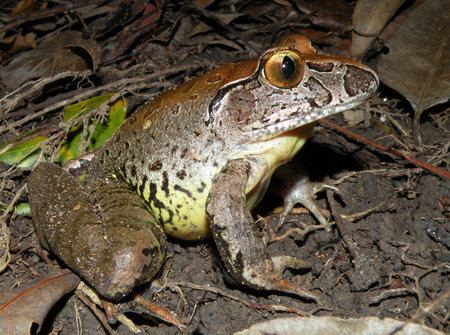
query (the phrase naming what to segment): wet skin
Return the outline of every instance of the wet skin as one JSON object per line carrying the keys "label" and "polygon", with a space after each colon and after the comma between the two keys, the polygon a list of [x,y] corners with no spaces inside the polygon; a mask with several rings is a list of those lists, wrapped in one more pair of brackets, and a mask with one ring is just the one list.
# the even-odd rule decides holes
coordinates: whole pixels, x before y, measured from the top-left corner
{"label": "wet skin", "polygon": [[235,280],[254,289],[275,290],[317,300],[317,296],[281,278],[285,267],[304,268],[308,263],[289,256],[270,257],[249,212],[261,199],[276,168],[287,162],[299,151],[312,131],[315,121],[358,105],[367,99],[378,87],[378,78],[372,70],[361,63],[340,57],[317,53],[305,37],[294,35],[286,38],[256,59],[225,65],[164,93],[138,110],[94,157],[90,163],[86,180],[81,184],[67,171],[48,162],[35,167],[28,183],[34,223],[41,243],[59,257],[103,296],[110,299],[120,299],[126,296],[134,286],[151,279],[159,270],[165,258],[166,235],[185,240],[198,240],[212,235],[226,269]]}

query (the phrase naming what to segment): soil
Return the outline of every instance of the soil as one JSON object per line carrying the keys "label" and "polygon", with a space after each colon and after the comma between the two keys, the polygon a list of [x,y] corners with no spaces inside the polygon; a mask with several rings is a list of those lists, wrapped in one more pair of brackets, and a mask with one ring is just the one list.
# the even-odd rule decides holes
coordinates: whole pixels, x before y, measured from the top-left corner
{"label": "soil", "polygon": [[[450,224],[449,220],[450,182],[399,158],[373,149],[326,127],[318,125],[313,136],[292,163],[294,167],[305,164],[313,181],[338,182],[339,194],[319,194],[317,200],[321,207],[331,212],[331,216],[365,214],[353,221],[344,218],[340,225],[318,230],[315,218],[298,206],[278,231],[280,200],[275,191],[281,181],[273,180],[265,197],[253,213],[262,234],[268,240],[275,234],[280,236],[291,228],[312,229],[306,236],[294,234],[268,244],[268,252],[272,255],[289,255],[309,261],[312,267],[303,271],[286,271],[285,278],[319,295],[322,300],[321,304],[282,294],[254,291],[233,282],[223,270],[211,240],[194,243],[169,240],[168,256],[162,270],[153,282],[137,288],[136,293],[157,305],[173,312],[186,327],[185,334],[231,334],[263,320],[297,315],[336,316],[347,318],[374,316],[416,321],[444,332],[450,332],[448,321],[449,299]],[[5,292],[39,277],[51,270],[38,243],[29,217],[17,216],[8,222],[11,238],[12,261],[0,277],[0,292]],[[104,334],[108,333],[88,306],[73,294],[69,294],[53,307],[43,326],[41,334],[74,334],[82,330],[84,334]],[[450,118],[443,118],[443,123],[436,122],[449,108],[448,104],[441,106],[422,118],[422,144],[416,148],[416,158],[425,160],[439,151],[448,140]],[[133,304],[126,304],[126,314],[145,334],[179,334],[179,329]],[[181,64],[195,60],[215,65],[246,57],[246,52],[236,53],[221,45],[204,49],[199,53],[190,47],[193,56],[184,58],[174,53],[169,61]],[[350,127],[351,131],[390,147],[398,145],[393,136],[386,136],[384,122],[374,113],[369,121]],[[410,107],[387,87],[382,87],[379,96],[368,101],[372,109],[398,110],[399,104],[407,111]],[[2,202],[7,203],[26,180],[29,172],[21,172],[4,179]],[[145,60],[155,49],[163,50],[164,46],[143,43],[134,57]],[[170,78],[172,85],[205,70],[200,69]],[[405,129],[411,133],[411,116],[404,113],[398,117]],[[111,327],[121,334],[132,334],[126,326],[117,323]],[[180,44],[186,53],[188,43],[177,42],[164,51],[169,54]],[[273,36],[265,35],[257,43],[270,46]],[[134,97],[129,104],[133,112],[142,99]],[[333,118],[334,122],[347,127],[342,115]],[[50,255],[51,265],[58,267],[65,266]],[[8,166],[3,165],[1,171],[5,177]],[[432,308],[426,314],[423,308]]]}

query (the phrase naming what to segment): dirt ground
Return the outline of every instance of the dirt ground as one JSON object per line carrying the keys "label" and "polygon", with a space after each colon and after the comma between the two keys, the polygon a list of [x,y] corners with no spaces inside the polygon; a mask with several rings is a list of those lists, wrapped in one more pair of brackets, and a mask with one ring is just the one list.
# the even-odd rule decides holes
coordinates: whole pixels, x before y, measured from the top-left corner
{"label": "dirt ground", "polygon": [[[299,162],[306,165],[313,181],[325,181],[338,184],[339,196],[329,191],[320,194],[317,199],[322,208],[327,209],[334,220],[341,214],[349,216],[327,229],[317,229],[316,221],[308,212],[297,207],[279,230],[275,231],[279,218],[278,214],[282,201],[274,191],[281,182],[274,179],[262,203],[252,212],[263,235],[269,241],[268,250],[271,255],[289,255],[308,260],[312,266],[309,270],[284,273],[290,281],[319,295],[323,301],[321,305],[291,296],[253,291],[235,284],[223,270],[211,240],[193,243],[170,240],[167,259],[161,272],[154,281],[137,289],[137,293],[152,302],[173,312],[187,327],[184,332],[190,334],[231,334],[263,320],[296,315],[335,316],[349,318],[376,316],[421,322],[430,327],[449,333],[449,314],[450,182],[395,156],[362,144],[336,130],[318,124],[313,136],[291,164],[298,167]],[[366,122],[348,128],[353,132],[389,147],[409,150],[418,159],[426,161],[442,152],[446,155],[450,130],[449,105],[441,105],[424,114],[421,124],[422,142],[419,146],[413,141],[400,144],[395,134],[388,132],[380,111],[389,111],[410,134],[412,126],[411,110],[406,101],[383,85],[379,93],[368,102]],[[181,65],[199,63],[203,65],[165,79],[170,86],[216,65],[248,57],[249,50],[236,51],[219,43],[197,48],[195,38],[182,42],[180,37],[169,46],[141,41],[133,56],[132,64],[150,59],[155,63],[150,56],[156,53],[165,57],[163,63]],[[30,217],[15,216],[8,223],[11,238],[10,249],[13,260],[0,276],[0,292],[5,292],[49,272],[51,268],[37,242]],[[90,308],[74,294],[70,294],[53,306],[40,334],[76,334],[81,328],[84,334],[107,334],[106,330]],[[127,315],[145,334],[178,334],[181,330],[129,303]],[[29,171],[13,170],[3,164],[1,168],[2,178],[1,202],[8,204],[27,179]],[[151,89],[130,97],[130,110],[150,96],[158,93],[158,89]],[[55,125],[58,115],[54,113],[32,125],[25,123],[23,132],[41,122]],[[268,34],[255,38],[259,46],[268,46],[276,36]],[[132,334],[127,327],[119,324],[111,326],[120,334]],[[347,129],[346,120],[339,114],[332,120]],[[116,65],[123,72],[131,61],[129,57]],[[279,30],[283,34],[304,29],[285,27]],[[114,74],[107,73],[100,83],[115,79]],[[294,228],[302,228],[278,240],[275,236],[281,236]],[[446,168],[448,157],[439,161],[440,168]],[[50,256],[52,266],[64,266]],[[24,193],[19,200],[28,201]],[[175,15],[174,9],[165,15]]]}

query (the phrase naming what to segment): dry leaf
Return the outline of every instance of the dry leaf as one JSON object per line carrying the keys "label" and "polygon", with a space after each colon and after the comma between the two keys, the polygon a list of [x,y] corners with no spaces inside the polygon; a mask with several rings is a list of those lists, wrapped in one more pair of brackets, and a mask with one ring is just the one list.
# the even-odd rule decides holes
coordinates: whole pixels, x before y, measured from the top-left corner
{"label": "dry leaf", "polygon": [[11,12],[11,15],[14,16],[22,13],[29,10],[33,9],[33,8],[35,5],[35,1],[33,0],[22,0],[17,3],[15,7]]}
{"label": "dry leaf", "polygon": [[416,137],[420,141],[419,123],[421,114],[428,108],[447,101],[450,95],[450,48],[448,44],[450,33],[450,0],[434,0],[432,1],[425,1],[415,8],[399,28],[386,43],[390,49],[389,53],[381,56],[377,67],[381,80],[386,84],[401,93],[411,104],[414,110],[414,129]]}
{"label": "dry leaf", "polygon": [[359,0],[356,4],[353,14],[353,26],[351,52],[351,55],[356,58],[362,58],[375,39],[395,13],[406,0]]}
{"label": "dry leaf", "polygon": [[351,335],[355,334],[362,335],[384,335],[388,334],[405,335],[445,335],[443,333],[431,328],[422,325],[400,321],[388,318],[382,319],[375,317],[366,317],[358,319],[343,319],[336,317],[296,317],[292,318],[282,318],[258,323],[245,330],[233,334],[236,335],[261,335],[265,334],[280,335],[301,335],[305,334],[312,335]]}
{"label": "dry leaf", "polygon": [[15,38],[12,46],[10,50],[12,52],[16,52],[20,50],[25,49],[32,47],[36,47],[36,40],[35,42],[36,34],[34,33],[27,33],[24,37],[22,34],[18,33]]}
{"label": "dry leaf", "polygon": [[103,62],[108,62],[113,60],[127,51],[134,42],[140,37],[146,34],[156,26],[161,14],[160,10],[152,4],[147,4],[140,18],[124,28],[112,42],[107,45],[103,52],[102,58]]}
{"label": "dry leaf", "polygon": [[352,109],[343,112],[343,117],[346,122],[349,126],[354,126],[358,124],[363,122],[365,119],[365,114],[363,109]]}
{"label": "dry leaf", "polygon": [[338,0],[317,0],[313,1],[307,0],[295,0],[294,2],[298,9],[308,15],[308,20],[312,22],[315,25],[340,33],[346,31],[351,25],[350,17],[353,10],[353,5],[346,1]]}
{"label": "dry leaf", "polygon": [[21,335],[30,334],[31,327],[35,324],[40,328],[44,319],[51,308],[61,297],[75,289],[81,280],[74,274],[67,270],[51,273],[30,283],[29,285],[15,289],[11,291],[0,294],[0,334],[5,335]]}
{"label": "dry leaf", "polygon": [[192,0],[192,4],[199,7],[204,8],[206,8],[211,5],[216,1],[214,0]]}
{"label": "dry leaf", "polygon": [[17,88],[23,83],[31,79],[54,75],[61,72],[68,71],[82,71],[91,68],[95,71],[99,62],[99,47],[95,41],[90,39],[83,39],[81,32],[71,31],[66,31],[58,34],[52,38],[44,41],[37,47],[33,50],[25,52],[18,56],[6,66],[0,70],[0,77],[7,86],[11,88]]}

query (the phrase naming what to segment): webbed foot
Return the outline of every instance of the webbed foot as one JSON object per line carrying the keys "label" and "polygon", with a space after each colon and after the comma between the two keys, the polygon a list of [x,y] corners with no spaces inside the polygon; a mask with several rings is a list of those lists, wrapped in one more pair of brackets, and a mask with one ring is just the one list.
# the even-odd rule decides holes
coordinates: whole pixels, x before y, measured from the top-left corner
{"label": "webbed foot", "polygon": [[329,189],[340,195],[342,194],[337,187],[331,184],[320,182],[311,182],[308,174],[305,168],[302,167],[296,170],[289,166],[283,166],[279,175],[284,181],[283,186],[281,186],[277,193],[284,199],[283,210],[280,217],[278,228],[283,224],[287,216],[292,210],[296,204],[301,204],[306,208],[314,215],[321,225],[327,224],[328,218],[323,214],[323,210],[317,204],[315,200],[315,195],[320,192]]}

